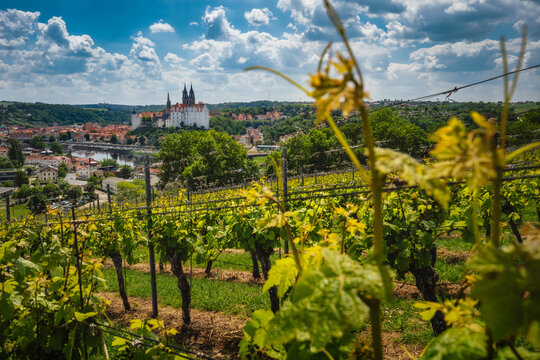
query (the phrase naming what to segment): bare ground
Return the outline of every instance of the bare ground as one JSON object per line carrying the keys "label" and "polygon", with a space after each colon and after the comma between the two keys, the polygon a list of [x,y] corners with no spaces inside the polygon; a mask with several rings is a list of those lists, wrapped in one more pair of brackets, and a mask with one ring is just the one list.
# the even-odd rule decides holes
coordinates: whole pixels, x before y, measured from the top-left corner
{"label": "bare ground", "polygon": [[[175,339],[181,344],[194,351],[200,352],[217,359],[239,359],[238,346],[243,334],[242,330],[246,320],[235,316],[216,312],[200,311],[196,309],[191,309],[192,322],[190,326],[183,326],[181,310],[166,306],[159,306],[159,319],[163,320],[167,328],[175,327],[179,332]],[[107,314],[112,321],[128,326],[130,320],[151,318],[152,310],[151,300],[138,297],[129,297],[134,310],[125,312],[121,299],[116,293],[106,292],[100,292],[100,296],[109,301],[107,308]],[[422,346],[418,344],[406,344],[402,345],[398,343],[401,337],[399,332],[383,333],[383,342],[385,358],[392,360],[403,360],[410,359],[403,348],[416,357],[422,352]],[[361,335],[361,339],[369,343],[369,331],[364,331]]]}

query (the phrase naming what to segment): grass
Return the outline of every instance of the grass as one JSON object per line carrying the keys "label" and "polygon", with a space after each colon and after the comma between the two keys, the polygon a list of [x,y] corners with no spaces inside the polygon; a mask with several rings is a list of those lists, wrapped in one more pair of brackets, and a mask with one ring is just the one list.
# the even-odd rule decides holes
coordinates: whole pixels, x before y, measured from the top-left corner
{"label": "grass", "polygon": [[[252,271],[252,262],[250,253],[246,252],[239,252],[235,253],[227,252],[222,252],[212,266],[213,269],[233,270],[248,271]],[[144,247],[136,248],[134,255],[138,262],[148,262],[148,249]],[[197,261],[195,254],[193,257],[193,267],[206,267],[206,261]],[[280,258],[279,252],[276,252],[269,257],[273,265],[276,260]],[[259,264],[260,271],[262,271]]]}
{"label": "grass", "polygon": [[[21,204],[15,205],[11,207],[11,218],[18,218],[25,217],[31,213],[31,212],[27,207],[27,203],[25,203]],[[0,218],[5,219],[6,217],[6,210],[5,205],[2,207],[0,207]]]}
{"label": "grass", "polygon": [[[265,308],[269,308],[269,298],[267,293],[263,294],[260,286],[215,280],[194,278],[190,281],[192,285],[192,298],[191,307],[205,311],[218,311],[246,317],[251,315],[254,310]],[[171,306],[175,308],[181,308],[181,300],[176,277],[164,274],[157,274],[158,300],[162,306]],[[128,296],[133,296],[151,298],[150,274],[127,269],[126,285]],[[104,276],[108,286],[107,291],[118,291],[115,269],[103,269]]]}
{"label": "grass", "polygon": [[[192,283],[192,300],[191,307],[205,311],[218,311],[249,318],[254,310],[261,309],[269,309],[269,298],[267,293],[262,293],[260,286],[231,282],[193,278]],[[394,301],[383,304],[383,331],[388,332],[399,332],[402,336],[398,341],[405,343],[418,343],[422,345],[426,345],[433,336],[430,323],[421,320],[417,311],[413,306],[416,300],[412,299],[395,299]],[[181,300],[175,276],[157,274],[158,300],[161,306],[171,306],[177,308],[181,307]],[[134,296],[146,298],[151,298],[149,274],[137,271],[127,270],[127,287],[128,296]],[[114,269],[104,269],[104,276],[109,286],[106,290],[117,291],[116,275]]]}

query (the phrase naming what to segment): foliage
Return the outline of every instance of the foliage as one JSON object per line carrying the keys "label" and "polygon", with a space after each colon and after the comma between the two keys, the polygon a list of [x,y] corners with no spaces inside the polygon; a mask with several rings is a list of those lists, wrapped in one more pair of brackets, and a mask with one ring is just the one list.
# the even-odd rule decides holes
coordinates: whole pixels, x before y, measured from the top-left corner
{"label": "foliage", "polygon": [[29,143],[32,148],[44,150],[47,146],[43,137],[36,135],[34,136],[33,136]]}
{"label": "foliage", "polygon": [[14,181],[15,185],[18,187],[22,186],[24,184],[29,184],[29,180],[28,176],[24,170],[17,170],[15,174]]}
{"label": "foliage", "polygon": [[120,177],[121,177],[125,179],[130,178],[132,174],[132,170],[131,166],[127,165],[123,165],[120,169]]}
{"label": "foliage", "polygon": [[204,132],[200,131],[186,132],[168,135],[163,139],[157,158],[163,162],[160,175],[160,179],[162,186],[169,182],[180,180],[181,181],[191,180],[190,185],[194,189],[201,184],[214,184],[220,186],[229,181],[239,182],[245,179],[249,179],[256,174],[256,166],[253,161],[248,159],[245,149],[228,135],[211,130]]}
{"label": "foliage", "polygon": [[13,162],[13,164],[21,166],[24,164],[24,155],[22,154],[22,150],[20,142],[18,140],[9,138],[11,139],[8,139],[8,155],[9,159]]}
{"label": "foliage", "polygon": [[58,170],[58,178],[62,178],[61,179],[65,178],[69,170],[67,164],[64,162],[63,162],[59,165]]}
{"label": "foliage", "polygon": [[11,160],[7,157],[0,157],[0,169],[12,169],[15,167]]}
{"label": "foliage", "polygon": [[53,142],[49,144],[49,146],[50,150],[56,155],[62,155],[63,151],[61,144],[57,142]]}

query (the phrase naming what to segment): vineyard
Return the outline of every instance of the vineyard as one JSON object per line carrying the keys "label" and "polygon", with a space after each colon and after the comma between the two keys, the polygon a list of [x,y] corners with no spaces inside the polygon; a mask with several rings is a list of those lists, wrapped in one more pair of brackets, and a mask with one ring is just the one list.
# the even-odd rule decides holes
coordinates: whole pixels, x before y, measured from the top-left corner
{"label": "vineyard", "polygon": [[[496,121],[473,111],[474,129],[468,129],[455,117],[433,134],[430,158],[421,162],[404,153],[376,146],[372,138],[361,73],[348,44],[344,29],[332,6],[326,2],[328,13],[348,51],[323,64],[328,47],[322,55],[317,73],[311,76],[311,91],[280,74],[316,100],[318,121],[327,121],[343,148],[323,155],[347,157],[338,173],[299,175],[288,171],[286,149],[274,163],[277,176],[222,189],[179,188],[151,194],[148,174],[145,203],[112,201],[92,209],[50,210],[43,216],[6,221],[0,229],[0,354],[6,359],[213,359],[234,358],[257,359],[535,359],[540,348],[540,158],[537,141],[519,149],[506,149],[507,110],[517,79],[505,81],[505,103],[502,118]],[[341,135],[330,114],[334,110],[360,113],[365,143],[362,147],[364,163]]]}

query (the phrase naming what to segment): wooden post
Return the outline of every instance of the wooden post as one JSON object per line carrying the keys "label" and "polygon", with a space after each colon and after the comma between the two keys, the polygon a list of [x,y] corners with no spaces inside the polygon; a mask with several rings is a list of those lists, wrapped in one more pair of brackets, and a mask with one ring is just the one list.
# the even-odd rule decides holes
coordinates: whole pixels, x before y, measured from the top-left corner
{"label": "wooden post", "polygon": [[152,229],[151,192],[150,176],[149,165],[149,158],[147,155],[146,159],[145,172],[145,179],[147,214],[148,236],[149,257],[150,269],[151,283],[152,305],[152,314],[153,318],[157,318],[158,314],[157,293],[156,275],[154,246],[152,240],[152,236],[151,227]]}
{"label": "wooden post", "polygon": [[[286,210],[287,208],[287,198],[288,194],[287,183],[287,151],[286,147],[282,147],[282,176],[283,200],[285,208]],[[289,253],[289,248],[288,239],[284,239],[284,253],[287,254]]]}
{"label": "wooden post", "polygon": [[109,208],[109,212],[112,212],[111,201],[111,195],[110,184],[107,184],[106,191],[107,189],[107,196]]}
{"label": "wooden post", "polygon": [[10,220],[11,211],[10,206],[10,198],[8,193],[6,196],[6,219],[8,223]]}

